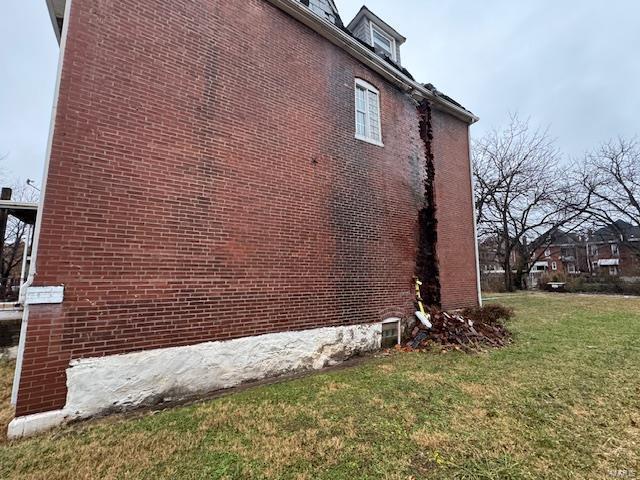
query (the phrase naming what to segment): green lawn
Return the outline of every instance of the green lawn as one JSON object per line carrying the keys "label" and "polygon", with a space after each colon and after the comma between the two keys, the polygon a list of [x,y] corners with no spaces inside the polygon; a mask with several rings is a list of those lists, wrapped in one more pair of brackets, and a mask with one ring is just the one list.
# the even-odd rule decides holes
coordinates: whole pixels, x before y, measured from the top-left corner
{"label": "green lawn", "polygon": [[73,426],[36,439],[0,445],[0,478],[77,479],[344,479],[581,479],[640,478],[640,299],[535,294],[499,298],[502,303],[515,307],[518,316],[511,325],[517,337],[512,347],[480,355],[421,353],[395,355],[373,359],[357,367],[320,374],[275,385],[258,387],[202,404],[129,419],[117,418]]}

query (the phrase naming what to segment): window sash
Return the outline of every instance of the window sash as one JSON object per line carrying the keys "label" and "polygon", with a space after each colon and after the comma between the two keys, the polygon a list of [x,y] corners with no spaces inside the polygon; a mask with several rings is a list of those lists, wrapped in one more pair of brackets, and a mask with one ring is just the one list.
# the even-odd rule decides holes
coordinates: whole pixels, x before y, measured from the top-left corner
{"label": "window sash", "polygon": [[362,87],[359,84],[356,89],[356,126],[357,134],[366,137],[367,135],[367,116],[368,118],[367,109],[367,103],[366,98],[367,90]]}
{"label": "window sash", "polygon": [[378,94],[369,90],[368,95],[369,117],[369,137],[376,141],[380,142],[380,122],[379,101]]}
{"label": "window sash", "polygon": [[356,107],[356,136],[372,141],[376,143],[381,143],[381,120],[379,94],[378,92],[357,82],[355,99]]}
{"label": "window sash", "polygon": [[372,24],[371,26],[372,42],[374,48],[378,48],[387,53],[390,58],[395,61],[395,40],[388,36],[382,32]]}

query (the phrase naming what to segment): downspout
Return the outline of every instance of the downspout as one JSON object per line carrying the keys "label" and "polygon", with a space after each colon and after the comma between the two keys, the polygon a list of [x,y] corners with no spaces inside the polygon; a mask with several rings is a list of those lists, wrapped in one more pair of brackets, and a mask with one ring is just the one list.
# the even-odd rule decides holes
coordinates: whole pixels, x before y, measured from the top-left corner
{"label": "downspout", "polygon": [[20,287],[19,302],[24,307],[21,328],[11,399],[11,404],[15,406],[17,401],[26,341],[29,313],[29,306],[27,300],[27,291],[32,285],[37,274],[37,257],[44,205],[53,140],[63,66],[69,23],[72,0],[66,0],[63,27],[61,38],[58,65],[51,117],[49,134],[45,159],[42,188],[33,236],[33,245],[31,251],[31,261],[29,267],[29,275],[27,281]]}
{"label": "downspout", "polygon": [[27,233],[26,240],[23,247],[23,256],[21,269],[20,282],[19,299],[19,303],[21,303],[22,295],[22,289],[25,284],[25,278],[27,266],[27,260],[30,255],[29,254],[32,250],[33,245],[32,245],[34,226],[29,224],[27,228]]}
{"label": "downspout", "polygon": [[483,306],[481,282],[481,277],[479,257],[478,231],[477,224],[477,214],[475,202],[475,182],[473,174],[473,164],[472,149],[470,128],[468,128],[468,138],[469,160],[470,177],[472,210],[473,218],[474,236],[475,252],[476,268],[477,290],[479,306]]}

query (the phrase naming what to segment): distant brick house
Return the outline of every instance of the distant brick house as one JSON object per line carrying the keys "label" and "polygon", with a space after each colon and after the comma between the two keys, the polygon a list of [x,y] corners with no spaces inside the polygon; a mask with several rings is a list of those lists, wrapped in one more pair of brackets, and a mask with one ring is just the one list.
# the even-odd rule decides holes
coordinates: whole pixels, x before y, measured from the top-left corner
{"label": "distant brick house", "polygon": [[595,275],[619,277],[634,279],[640,279],[640,227],[635,227],[625,221],[619,221],[614,224],[600,229],[590,234],[585,246],[589,271]]}
{"label": "distant brick house", "polygon": [[477,118],[433,87],[415,82],[401,64],[400,48],[405,38],[365,7],[346,28],[332,0],[197,0],[177,3],[158,0],[107,2],[96,0],[51,0],[50,11],[61,32],[61,70],[41,218],[38,222],[30,280],[23,292],[25,318],[14,391],[16,414],[9,435],[19,437],[67,420],[200,394],[262,377],[329,365],[354,354],[379,347],[383,323],[410,315],[414,308],[413,277],[428,277],[429,294],[448,309],[479,304],[477,257],[469,151],[469,127]]}
{"label": "distant brick house", "polygon": [[613,225],[585,234],[576,234],[559,231],[555,233],[551,239],[533,253],[533,273],[542,272],[554,272],[572,275],[576,274],[590,274],[596,276],[605,276],[629,278],[640,278],[640,229],[620,220]]}
{"label": "distant brick house", "polygon": [[540,242],[543,246],[534,251],[531,261],[533,262],[532,269],[532,273],[546,272],[567,274],[572,275],[588,272],[588,267],[583,237],[574,233],[568,233],[560,230],[551,235],[550,239]]}

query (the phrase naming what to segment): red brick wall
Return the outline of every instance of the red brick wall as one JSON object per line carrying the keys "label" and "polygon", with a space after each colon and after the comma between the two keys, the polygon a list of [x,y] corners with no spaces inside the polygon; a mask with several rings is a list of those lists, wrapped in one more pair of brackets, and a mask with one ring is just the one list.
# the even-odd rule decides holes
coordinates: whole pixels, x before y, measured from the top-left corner
{"label": "red brick wall", "polygon": [[440,268],[442,304],[444,308],[453,308],[478,305],[476,249],[472,203],[472,188],[470,175],[468,125],[452,116],[434,109],[432,116],[434,141],[433,146],[434,159],[436,172],[435,179],[438,226],[438,256]]}
{"label": "red brick wall", "polygon": [[[174,3],[157,0],[110,2],[91,0],[73,3],[38,257],[37,285],[65,285],[65,302],[59,307],[32,307],[17,415],[60,408],[65,402],[65,368],[71,359],[190,344],[286,330],[371,322],[412,311],[418,211],[422,200],[423,151],[414,104],[407,97],[327,41],[263,0],[236,2],[205,0]],[[381,89],[384,149],[354,139],[354,80],[359,76]],[[443,279],[455,283],[455,275],[463,275],[463,284],[445,288],[449,305],[475,303],[475,287],[465,294],[464,287],[476,271],[470,262],[467,273],[459,263],[445,267]],[[443,138],[447,162],[466,163],[468,153],[456,148],[467,141],[465,126],[447,119],[457,132]],[[443,233],[443,243],[471,234],[470,226]],[[468,164],[461,173],[445,170],[468,185]],[[464,220],[444,217],[443,230]],[[471,204],[468,196],[462,206],[455,206],[455,217]],[[448,245],[442,257],[449,260],[452,245]],[[466,250],[474,238],[460,244]],[[461,188],[455,199],[468,194]]]}

